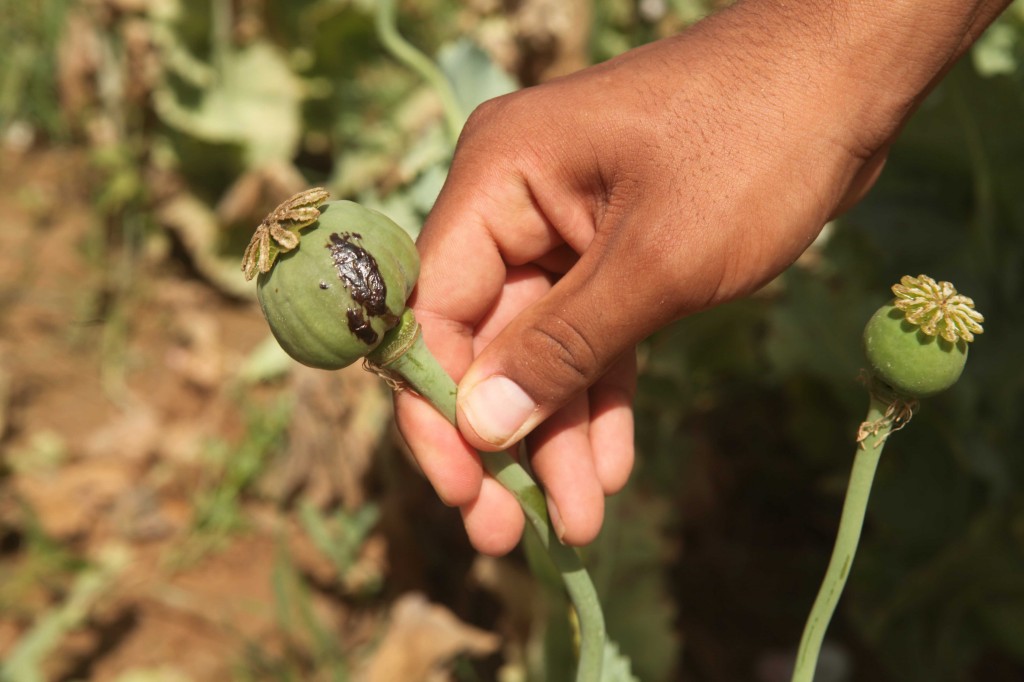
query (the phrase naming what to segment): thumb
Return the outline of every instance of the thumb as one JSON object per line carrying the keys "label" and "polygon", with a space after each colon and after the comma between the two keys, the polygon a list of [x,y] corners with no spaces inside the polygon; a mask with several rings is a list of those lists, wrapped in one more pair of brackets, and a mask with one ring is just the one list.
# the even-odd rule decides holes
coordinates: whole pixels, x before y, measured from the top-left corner
{"label": "thumb", "polygon": [[656,312],[655,296],[639,287],[622,267],[604,267],[589,252],[543,297],[521,312],[485,347],[469,368],[460,382],[457,405],[459,426],[465,438],[476,448],[489,451],[504,449],[517,442],[548,417],[602,377],[608,369],[640,340],[664,322]]}

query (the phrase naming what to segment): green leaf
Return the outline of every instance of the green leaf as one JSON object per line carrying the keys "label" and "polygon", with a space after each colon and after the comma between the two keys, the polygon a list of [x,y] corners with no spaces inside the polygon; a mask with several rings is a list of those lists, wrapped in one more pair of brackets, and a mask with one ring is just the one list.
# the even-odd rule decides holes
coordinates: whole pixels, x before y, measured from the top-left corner
{"label": "green leaf", "polygon": [[156,112],[167,125],[209,143],[235,143],[243,146],[247,167],[257,167],[273,161],[290,160],[297,150],[301,131],[301,104],[304,96],[302,82],[292,72],[280,52],[268,42],[258,41],[243,48],[227,52],[212,84],[201,92],[198,102],[193,108],[186,104],[167,80],[154,93]]}
{"label": "green leaf", "polygon": [[[857,289],[840,287],[825,288],[814,276],[799,268],[792,268],[784,275],[785,291],[770,311],[769,328],[766,350],[776,373],[782,378],[802,374],[820,379],[833,386],[854,386],[860,369],[865,365],[860,339],[864,324],[876,307],[885,302],[887,293],[884,289],[872,305]],[[862,394],[858,393],[856,399],[859,408]]]}
{"label": "green leaf", "polygon": [[607,641],[605,646],[603,668],[602,666],[601,682],[639,682],[638,678],[632,674],[630,660],[620,652],[618,647],[613,641]]}
{"label": "green leaf", "polygon": [[344,577],[356,562],[360,550],[379,519],[380,513],[376,505],[368,504],[352,512],[338,511],[328,517],[312,504],[305,502],[299,506],[299,520],[314,545],[332,561],[340,579]]}
{"label": "green leaf", "polygon": [[268,334],[264,340],[247,355],[237,375],[238,379],[246,384],[257,384],[276,380],[284,376],[292,369],[298,365],[282,348],[272,335]]}
{"label": "green leaf", "polygon": [[0,682],[42,682],[45,678],[45,661],[56,651],[66,635],[86,622],[96,604],[112,587],[131,562],[129,551],[115,544],[101,549],[97,562],[80,573],[63,601],[39,615],[34,623],[6,654],[5,660],[0,663]]}
{"label": "green leaf", "polygon": [[[612,660],[612,670],[617,676],[629,672],[629,677],[608,677],[612,672],[605,673],[604,680],[633,679],[631,669],[635,667],[637,676],[649,681],[666,680],[677,660],[678,642],[674,629],[676,617],[675,605],[668,591],[663,568],[668,557],[665,535],[671,509],[664,499],[646,494],[635,486],[628,486],[620,494],[608,500],[605,526],[597,540],[587,548],[587,561],[601,598],[606,620],[609,640],[615,641],[616,655]],[[625,655],[616,653],[621,649],[636,663],[631,665]]]}
{"label": "green leaf", "polygon": [[482,49],[468,39],[462,39],[441,47],[438,57],[439,65],[450,80],[463,113],[469,113],[485,101],[516,90],[519,86],[513,78],[494,63]]}
{"label": "green leaf", "polygon": [[1016,53],[1019,43],[1019,34],[1013,27],[1007,24],[1002,23],[994,25],[986,31],[973,47],[971,55],[976,70],[981,76],[1008,75],[1013,74],[1018,68]]}

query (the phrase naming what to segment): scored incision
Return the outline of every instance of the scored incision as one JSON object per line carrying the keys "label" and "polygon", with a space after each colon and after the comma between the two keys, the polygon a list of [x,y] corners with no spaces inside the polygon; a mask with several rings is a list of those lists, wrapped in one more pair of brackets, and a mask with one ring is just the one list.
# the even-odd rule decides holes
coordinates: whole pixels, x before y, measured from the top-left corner
{"label": "scored incision", "polygon": [[386,301],[387,289],[375,258],[361,246],[353,241],[362,239],[360,233],[332,233],[326,246],[330,250],[331,257],[340,280],[344,283],[352,298],[361,308],[348,308],[346,312],[350,331],[366,344],[373,344],[377,339],[377,333],[373,329],[367,317],[381,316],[387,313]]}

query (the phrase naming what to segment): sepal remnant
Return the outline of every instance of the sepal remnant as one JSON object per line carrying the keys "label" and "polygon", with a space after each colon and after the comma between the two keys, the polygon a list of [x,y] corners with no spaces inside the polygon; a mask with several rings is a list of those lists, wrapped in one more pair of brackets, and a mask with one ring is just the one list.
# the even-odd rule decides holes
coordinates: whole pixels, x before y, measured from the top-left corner
{"label": "sepal remnant", "polygon": [[260,223],[244,253],[242,263],[242,270],[247,281],[252,280],[257,274],[269,271],[280,252],[289,252],[299,245],[299,230],[316,222],[320,215],[319,207],[329,198],[329,192],[323,188],[313,188],[296,194],[280,204]]}

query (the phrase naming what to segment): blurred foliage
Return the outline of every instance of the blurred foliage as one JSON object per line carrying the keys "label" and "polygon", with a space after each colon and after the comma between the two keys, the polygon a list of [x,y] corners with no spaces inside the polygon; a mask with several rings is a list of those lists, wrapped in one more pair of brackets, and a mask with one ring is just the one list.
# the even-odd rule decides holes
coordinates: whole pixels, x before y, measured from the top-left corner
{"label": "blurred foliage", "polygon": [[[639,680],[773,680],[766,663],[793,650],[831,549],[856,429],[867,403],[858,377],[861,327],[901,274],[929,273],[973,297],[988,320],[957,389],[924,403],[910,426],[893,437],[882,462],[857,563],[830,638],[855,679],[945,682],[1019,680],[1024,673],[1024,461],[1021,457],[1024,325],[1024,3],[1018,0],[925,103],[898,140],[878,185],[856,209],[831,225],[798,264],[754,297],[694,316],[656,335],[642,347],[642,379],[637,401],[638,463],[634,481],[610,506],[606,528],[587,555],[604,602],[611,632]],[[98,273],[83,289],[92,296],[88,318],[103,320],[105,353],[114,367],[106,391],[123,395],[132,321],[126,300],[167,269],[204,282],[232,303],[247,296],[236,264],[252,225],[285,195],[313,183],[382,209],[415,234],[441,188],[451,153],[435,93],[387,54],[374,33],[372,0],[86,0],[0,1],[0,136],[7,147],[26,154],[57,143],[85,150],[92,173],[82,179],[95,210],[93,235],[85,247]],[[347,679],[360,653],[341,640],[319,601],[382,603],[411,586],[422,587],[479,627],[500,627],[489,592],[467,584],[465,546],[445,535],[402,476],[387,468],[372,491],[381,498],[340,512],[300,499],[282,501],[282,511],[329,563],[331,579],[314,581],[281,540],[272,565],[273,608],[286,642],[279,652],[250,639],[237,679]],[[560,37],[525,15],[532,2],[412,0],[400,4],[400,31],[441,65],[466,112],[483,100],[543,78],[556,59]],[[244,433],[207,441],[189,516],[195,540],[243,533],[259,479],[287,438],[291,401],[254,404],[234,398]],[[52,622],[80,624],[76,588],[92,574],[74,549],[45,538],[28,510],[16,532],[0,524],[0,538],[20,538],[21,546],[0,552],[0,608],[24,622],[37,606],[47,647],[54,646]],[[590,3],[578,63],[594,62],[678,30],[725,3],[714,0],[596,0]],[[507,597],[509,603],[541,601],[526,635],[505,650],[504,679],[564,680],[574,646],[564,602],[548,577],[546,589]],[[21,476],[27,463],[60,467],[77,445],[39,430],[11,452],[1,476]],[[383,528],[409,547],[410,561],[353,575],[373,534]],[[281,393],[288,364],[256,352],[237,375]],[[459,663],[457,679],[492,679],[500,665],[492,661]],[[537,560],[529,551],[504,561],[512,569]],[[34,583],[55,596],[42,607]],[[392,500],[404,480],[408,501]],[[435,533],[428,543],[409,527]]]}
{"label": "blurred foliage", "polygon": [[245,515],[242,508],[244,497],[258,480],[273,453],[279,452],[293,408],[291,399],[283,398],[268,408],[247,406],[245,437],[241,442],[230,443],[218,440],[209,444],[206,450],[207,461],[203,475],[205,480],[199,484],[195,497],[194,531],[200,537],[206,536],[215,541],[221,541],[245,522]]}
{"label": "blurred foliage", "polygon": [[[1024,466],[1020,412],[1024,375],[1018,356],[1024,340],[1024,320],[1019,303],[1024,293],[1024,72],[1021,68],[1022,4],[1017,2],[975,50],[974,59],[962,62],[925,103],[894,146],[884,174],[865,201],[830,227],[802,261],[756,297],[696,316],[652,339],[640,396],[644,483],[669,496],[668,480],[688,489],[704,482],[726,496],[707,510],[698,495],[682,502],[684,534],[693,544],[680,558],[682,576],[698,575],[704,560],[741,573],[718,589],[749,595],[740,583],[761,580],[763,589],[788,591],[781,602],[741,605],[740,612],[754,624],[772,607],[778,626],[792,633],[770,643],[781,648],[798,637],[800,619],[824,568],[849,466],[851,436],[863,414],[865,398],[856,378],[861,361],[860,328],[902,274],[926,273],[951,281],[974,298],[989,322],[960,383],[948,393],[926,401],[909,427],[891,438],[869,507],[868,527],[832,637],[847,644],[858,679],[931,680],[1017,679],[1024,667]],[[682,608],[701,609],[697,592],[713,585],[683,584]],[[710,522],[728,537],[711,540],[704,535]],[[707,461],[702,451],[709,446],[728,463]],[[717,555],[731,550],[751,555],[742,560]]]}
{"label": "blurred foliage", "polygon": [[15,0],[3,0],[0,4],[0,42],[3,46],[3,56],[0,60],[0,132],[5,131],[10,123],[16,121],[31,121],[41,133],[53,139],[61,139],[65,131],[58,100],[56,83],[58,42],[64,26],[65,14],[73,0],[44,0],[28,3]]}
{"label": "blurred foliage", "polygon": [[299,519],[304,530],[316,548],[330,560],[341,584],[353,582],[360,593],[370,594],[380,589],[379,576],[373,575],[367,581],[364,576],[355,575],[360,553],[374,528],[380,520],[380,511],[376,505],[368,504],[352,512],[337,510],[329,515],[323,514],[310,503],[304,503],[299,508]]}
{"label": "blurred foliage", "polygon": [[277,554],[272,576],[277,622],[281,624],[287,641],[284,655],[277,660],[270,659],[266,650],[257,640],[249,643],[246,657],[239,664],[241,680],[280,679],[297,679],[342,681],[349,679],[349,657],[343,649],[343,643],[338,641],[331,627],[315,613],[311,589],[293,562],[286,548],[282,547]]}
{"label": "blurred foliage", "polygon": [[4,682],[43,682],[48,678],[43,670],[44,662],[60,645],[63,638],[69,633],[80,627],[88,619],[91,607],[111,588],[129,562],[129,553],[123,548],[113,546],[104,549],[96,565],[88,567],[79,572],[64,601],[56,608],[49,610],[35,622],[0,664],[0,679]]}

